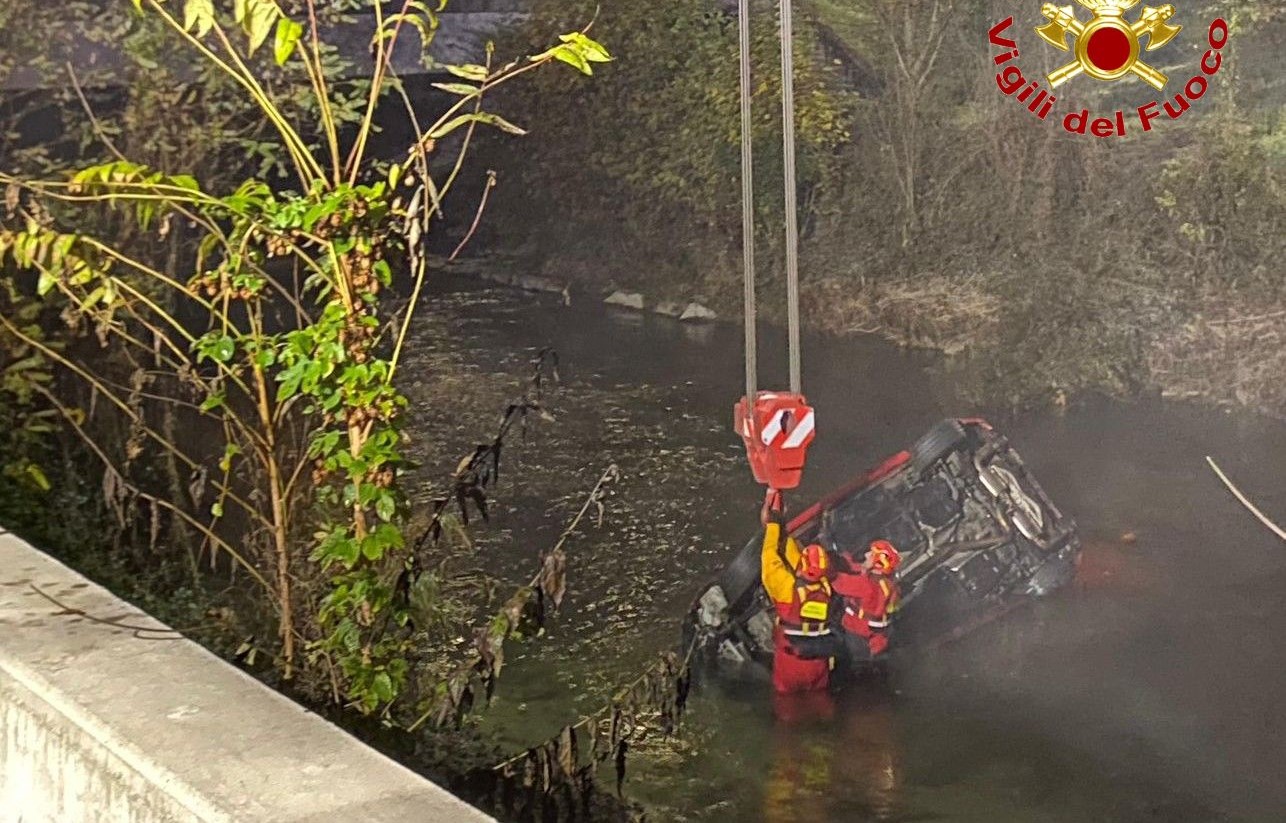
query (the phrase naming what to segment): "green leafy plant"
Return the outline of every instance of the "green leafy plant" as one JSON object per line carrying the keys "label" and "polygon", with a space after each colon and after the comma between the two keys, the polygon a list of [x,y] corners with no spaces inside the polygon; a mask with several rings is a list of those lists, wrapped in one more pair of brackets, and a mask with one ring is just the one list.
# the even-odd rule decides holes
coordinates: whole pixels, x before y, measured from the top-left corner
{"label": "green leafy plant", "polygon": [[[497,214],[508,238],[526,236],[535,252],[568,270],[581,265],[600,279],[646,279],[650,289],[667,276],[683,287],[740,293],[732,258],[740,259],[741,216],[737,16],[715,4],[668,0],[646,4],[627,0],[535,0],[530,21],[512,36],[524,48],[533,48],[541,31],[587,14],[615,35],[613,50],[618,62],[587,83],[583,77],[551,73],[502,93],[517,107],[528,112],[534,135],[523,143],[521,164],[504,143],[494,149],[512,171],[508,192],[523,192],[522,198],[498,198]],[[817,191],[839,175],[837,150],[849,140],[849,111],[856,99],[841,88],[832,66],[818,56],[815,31],[800,14],[795,81],[802,219],[806,228],[816,217]],[[772,253],[781,251],[782,200],[781,83],[777,15],[756,11],[753,18],[753,120],[758,240]],[[612,267],[611,260],[635,260],[641,252],[652,262],[644,272]],[[549,205],[534,217],[526,205],[535,195]],[[567,107],[551,102],[568,98],[579,115],[569,116]],[[774,255],[765,253],[765,273],[771,269]]]}
{"label": "green leafy plant", "polygon": [[[293,186],[254,176],[224,191],[208,188],[196,176],[153,168],[120,155],[57,181],[0,176],[11,193],[11,216],[0,229],[0,264],[34,272],[39,296],[61,301],[105,342],[149,360],[127,393],[82,359],[52,345],[12,317],[0,317],[0,330],[85,381],[130,421],[137,453],[147,447],[184,465],[194,477],[190,501],[131,487],[132,495],[184,522],[253,579],[271,604],[277,626],[276,663],[286,680],[303,671],[328,682],[332,696],[369,713],[392,703],[407,685],[413,639],[408,602],[396,596],[395,581],[414,561],[405,538],[407,509],[397,478],[406,465],[401,415],[407,402],[396,386],[399,362],[429,266],[423,249],[479,124],[519,135],[523,130],[481,105],[491,90],[552,62],[564,62],[587,74],[610,55],[582,31],[562,36],[560,44],[530,58],[496,65],[489,50],[483,64],[446,67],[460,82],[435,84],[451,101],[391,163],[372,160],[369,149],[378,104],[387,94],[405,95],[391,68],[391,54],[402,34],[416,28],[426,48],[438,26],[437,10],[418,0],[405,0],[395,15],[375,1],[374,64],[360,118],[344,130],[324,55],[314,0],[305,0],[299,20],[274,0],[237,0],[229,16],[211,0],[131,0],[136,11],[160,23],[231,84],[271,127]],[[195,230],[192,277],[125,244],[64,227],[79,213],[107,208],[127,216],[137,231],[166,236],[179,224]],[[158,432],[137,401],[145,391],[152,399],[201,413],[212,444]],[[263,76],[272,66],[301,68],[311,104],[286,109]],[[73,403],[49,392],[47,398],[106,464],[109,475],[124,479],[117,457],[91,440]],[[448,136],[461,138],[446,175],[436,180],[429,159]]]}

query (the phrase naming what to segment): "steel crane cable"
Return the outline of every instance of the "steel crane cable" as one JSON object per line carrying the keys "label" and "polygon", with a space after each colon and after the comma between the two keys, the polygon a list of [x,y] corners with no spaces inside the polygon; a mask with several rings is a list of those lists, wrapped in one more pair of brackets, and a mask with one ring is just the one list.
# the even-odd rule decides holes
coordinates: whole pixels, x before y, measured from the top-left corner
{"label": "steel crane cable", "polygon": [[753,403],[757,390],[757,356],[754,227],[753,198],[753,144],[751,114],[751,50],[749,0],[739,0],[740,78],[742,193],[743,245],[746,403]]}
{"label": "steel crane cable", "polygon": [[[798,233],[794,90],[793,85],[793,12],[791,0],[780,0],[780,24],[783,126],[784,202],[786,236],[785,255],[787,287],[788,346],[790,391],[797,395],[802,391],[798,267]],[[751,45],[749,15],[749,0],[739,0],[739,22],[743,241],[746,389],[747,402],[752,402],[756,393],[757,361],[753,195],[753,142],[751,118]]]}
{"label": "steel crane cable", "polygon": [[780,8],[783,126],[783,149],[785,198],[786,258],[790,390],[795,394],[801,393],[800,319],[799,312],[797,197],[796,184],[795,123],[793,77],[793,29],[791,0],[781,0]]}

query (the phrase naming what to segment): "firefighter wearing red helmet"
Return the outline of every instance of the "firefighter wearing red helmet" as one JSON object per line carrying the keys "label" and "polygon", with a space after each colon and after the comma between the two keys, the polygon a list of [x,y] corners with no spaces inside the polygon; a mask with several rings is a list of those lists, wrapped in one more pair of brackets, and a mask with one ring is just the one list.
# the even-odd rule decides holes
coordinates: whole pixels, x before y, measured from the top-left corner
{"label": "firefighter wearing red helmet", "polygon": [[846,634],[845,642],[851,659],[855,661],[873,660],[878,658],[888,649],[890,620],[899,605],[900,593],[894,576],[901,560],[900,554],[890,542],[880,539],[872,542],[868,548],[863,563],[853,573],[841,573],[834,575],[832,584],[835,592],[840,596],[843,606],[841,622]]}
{"label": "firefighter wearing red helmet", "polygon": [[813,544],[801,549],[795,538],[784,535],[784,520],[779,507],[766,502],[763,513],[764,533],[761,554],[762,583],[776,608],[777,622],[774,632],[774,653],[773,676],[775,690],[779,695],[826,690],[837,642],[831,627],[831,605],[832,595],[830,558],[820,545]]}

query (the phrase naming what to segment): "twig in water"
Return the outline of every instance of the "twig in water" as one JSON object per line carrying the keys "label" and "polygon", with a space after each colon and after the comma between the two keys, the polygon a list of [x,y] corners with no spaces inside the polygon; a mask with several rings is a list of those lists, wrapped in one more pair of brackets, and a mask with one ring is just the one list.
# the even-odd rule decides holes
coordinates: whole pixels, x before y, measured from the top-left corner
{"label": "twig in water", "polygon": [[1284,541],[1286,541],[1286,531],[1272,521],[1247,499],[1244,495],[1231,481],[1217,465],[1211,457],[1207,456],[1206,459],[1212,469],[1229,490],[1243,506],[1249,510],[1260,522]]}
{"label": "twig in water", "polygon": [[616,464],[611,464],[601,475],[579,511],[550,550],[541,554],[539,569],[530,581],[507,600],[503,608],[481,628],[475,632],[475,654],[445,679],[440,699],[434,701],[406,730],[412,733],[436,715],[435,725],[442,726],[453,720],[457,722],[474,704],[473,680],[481,679],[488,701],[503,662],[503,644],[522,623],[524,612],[535,597],[538,611],[542,609],[544,598],[548,597],[558,609],[565,590],[565,559],[562,549],[590,509],[595,506],[601,515],[603,499],[607,485],[618,480],[621,474]]}
{"label": "twig in water", "polygon": [[552,379],[557,383],[559,361],[557,352],[549,346],[540,350],[532,360],[532,373],[521,397],[509,404],[502,417],[499,428],[491,443],[478,446],[461,460],[452,476],[452,489],[450,494],[433,501],[434,509],[428,524],[413,544],[412,554],[417,557],[430,540],[436,542],[442,532],[442,520],[453,498],[457,501],[463,522],[467,525],[469,521],[467,501],[473,500],[485,521],[487,514],[485,490],[499,477],[500,455],[507,435],[514,424],[521,421],[525,438],[527,414],[533,412],[552,420],[543,405],[544,383],[546,371],[552,369]]}

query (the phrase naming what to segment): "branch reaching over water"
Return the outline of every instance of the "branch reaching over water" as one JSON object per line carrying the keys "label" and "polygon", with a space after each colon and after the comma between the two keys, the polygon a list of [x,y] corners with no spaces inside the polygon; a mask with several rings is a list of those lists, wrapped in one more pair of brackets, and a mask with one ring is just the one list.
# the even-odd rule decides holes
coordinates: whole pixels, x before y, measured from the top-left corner
{"label": "branch reaching over water", "polygon": [[[470,775],[474,796],[491,797],[501,813],[528,820],[535,813],[538,819],[592,819],[594,804],[613,799],[599,787],[596,777],[599,768],[611,762],[615,773],[615,801],[624,802],[622,788],[626,773],[626,762],[630,749],[656,731],[667,737],[674,733],[685,711],[691,683],[691,661],[697,645],[695,638],[681,656],[669,651],[658,656],[638,677],[617,689],[610,701],[597,711],[562,729],[557,735],[497,765]],[[581,762],[581,740],[589,734],[589,750],[583,766]],[[544,813],[552,806],[556,812],[551,815]]]}
{"label": "branch reaching over water", "polygon": [[1237,500],[1266,527],[1277,535],[1281,540],[1286,541],[1286,530],[1274,523],[1253,504],[1243,494],[1222,471],[1211,457],[1207,456],[1206,459],[1212,469]]}
{"label": "branch reaching over water", "polygon": [[491,443],[477,445],[473,452],[463,457],[452,477],[452,490],[449,495],[435,499],[430,521],[415,542],[412,554],[417,557],[430,541],[436,542],[443,534],[443,520],[453,499],[457,502],[462,522],[469,525],[469,503],[473,503],[485,521],[488,516],[486,490],[499,476],[500,460],[505,438],[515,423],[521,423],[525,438],[527,414],[535,413],[549,420],[553,419],[543,405],[544,386],[547,376],[557,383],[558,377],[558,353],[546,346],[531,360],[532,372],[522,396],[509,404],[503,415],[497,432]]}
{"label": "branch reaching over water", "polygon": [[503,643],[517,633],[529,611],[535,611],[532,620],[538,628],[543,624],[547,601],[556,610],[561,604],[566,588],[566,556],[563,547],[591,509],[595,510],[601,524],[604,498],[608,485],[619,479],[619,468],[612,463],[601,475],[579,511],[550,550],[541,554],[539,568],[531,580],[512,595],[501,610],[475,632],[473,655],[440,685],[428,708],[407,730],[414,731],[431,719],[435,727],[458,725],[475,704],[475,686],[482,686],[485,700],[489,702],[504,662]]}

